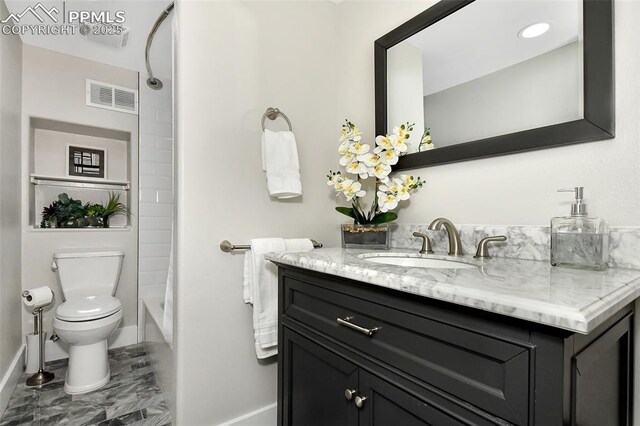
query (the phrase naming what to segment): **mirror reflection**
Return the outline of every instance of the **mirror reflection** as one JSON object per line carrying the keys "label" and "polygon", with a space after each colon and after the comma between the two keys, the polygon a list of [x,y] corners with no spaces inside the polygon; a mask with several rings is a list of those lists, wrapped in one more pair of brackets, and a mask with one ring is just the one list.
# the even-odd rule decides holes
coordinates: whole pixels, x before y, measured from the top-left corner
{"label": "mirror reflection", "polygon": [[410,152],[417,152],[570,121],[583,118],[583,72],[582,2],[577,0],[513,1],[477,0],[387,50],[387,86],[388,130],[396,123],[408,121],[416,123],[410,139]]}

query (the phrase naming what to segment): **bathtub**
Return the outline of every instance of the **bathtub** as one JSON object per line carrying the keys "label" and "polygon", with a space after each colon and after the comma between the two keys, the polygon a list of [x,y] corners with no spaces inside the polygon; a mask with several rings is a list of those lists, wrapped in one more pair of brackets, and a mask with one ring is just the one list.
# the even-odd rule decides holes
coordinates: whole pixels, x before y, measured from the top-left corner
{"label": "bathtub", "polygon": [[140,300],[140,308],[139,312],[141,313],[139,334],[140,341],[144,342],[156,376],[159,385],[168,404],[172,414],[175,419],[175,376],[174,357],[172,345],[166,341],[162,329],[164,313],[164,297],[149,297]]}

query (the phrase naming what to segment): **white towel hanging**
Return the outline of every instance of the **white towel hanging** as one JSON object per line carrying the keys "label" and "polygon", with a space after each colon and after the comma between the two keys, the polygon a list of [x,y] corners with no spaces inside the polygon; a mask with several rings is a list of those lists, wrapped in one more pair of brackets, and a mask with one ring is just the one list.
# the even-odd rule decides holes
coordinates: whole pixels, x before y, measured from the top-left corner
{"label": "white towel hanging", "polygon": [[302,195],[301,181],[298,154],[296,140],[294,134],[290,131],[284,131],[274,132],[266,128],[262,136],[262,163],[263,169],[266,173],[268,191],[270,195],[279,199],[284,199],[297,197]]}

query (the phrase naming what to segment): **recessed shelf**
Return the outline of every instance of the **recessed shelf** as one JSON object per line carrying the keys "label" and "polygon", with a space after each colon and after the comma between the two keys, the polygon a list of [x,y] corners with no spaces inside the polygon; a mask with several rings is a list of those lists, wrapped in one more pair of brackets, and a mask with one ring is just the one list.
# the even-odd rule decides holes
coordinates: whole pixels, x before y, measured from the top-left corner
{"label": "recessed shelf", "polygon": [[92,228],[88,227],[82,228],[40,228],[35,226],[31,226],[26,229],[30,232],[43,233],[74,232],[126,232],[131,230],[131,226],[118,227],[100,228]]}
{"label": "recessed shelf", "polygon": [[30,182],[35,185],[42,185],[66,187],[72,187],[92,189],[121,190],[130,190],[130,182],[100,179],[100,180],[88,178],[53,176],[30,174]]}

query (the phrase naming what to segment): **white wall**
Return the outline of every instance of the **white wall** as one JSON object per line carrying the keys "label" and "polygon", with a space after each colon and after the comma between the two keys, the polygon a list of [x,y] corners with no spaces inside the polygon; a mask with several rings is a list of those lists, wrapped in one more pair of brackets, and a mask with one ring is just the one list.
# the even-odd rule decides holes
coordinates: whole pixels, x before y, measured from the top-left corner
{"label": "white wall", "polygon": [[[171,244],[171,234],[173,215],[173,142],[171,80],[163,79],[164,88],[160,90],[152,90],[145,84],[146,75],[140,75],[140,148],[139,159],[140,163],[139,200],[140,204],[139,219],[140,232],[139,241],[139,263],[138,267],[139,285],[139,298],[164,297]],[[168,57],[170,52],[165,52]]]}
{"label": "white wall", "polygon": [[128,141],[99,137],[95,137],[35,128],[34,135],[34,173],[47,176],[67,176],[68,170],[67,145],[95,147],[106,149],[106,162],[105,179],[117,181],[128,181],[128,157],[129,147]]}
{"label": "white wall", "polygon": [[388,94],[387,98],[388,106],[388,127],[390,132],[393,127],[409,122],[415,124],[414,130],[410,134],[410,138],[408,142],[409,152],[417,152],[425,128],[424,123],[425,116],[424,111],[423,82],[423,64],[421,51],[416,47],[408,43],[401,43],[388,50],[387,54],[388,86]]}
{"label": "white wall", "polygon": [[[131,88],[137,88],[138,77],[137,73],[30,46],[23,45],[22,164],[22,289],[48,284],[56,294],[61,295],[55,274],[50,269],[53,252],[62,249],[77,249],[113,247],[125,249],[125,257],[117,294],[123,305],[124,315],[121,327],[136,327],[137,320],[137,203],[132,203],[131,228],[102,230],[38,230],[30,226],[29,209],[29,174],[34,159],[30,157],[30,116],[127,132],[132,134],[128,149],[131,166],[128,175],[131,182],[130,200],[136,200],[138,195],[137,162],[138,116],[130,114],[85,106],[85,82],[86,78]],[[26,309],[22,309],[22,332],[27,333],[32,331],[32,315]],[[50,331],[54,308],[45,311],[44,321],[45,329]]]}
{"label": "white wall", "polygon": [[[21,137],[20,118],[21,114],[22,44],[19,37],[2,35],[0,39],[0,214],[0,383],[8,370],[9,366],[22,344],[21,327],[17,326],[21,313],[21,258],[20,225],[21,203],[19,182],[21,177],[20,146]],[[11,395],[12,389],[0,390],[0,414],[4,411],[7,400],[5,394]],[[0,2],[0,14],[6,17],[7,11],[4,2]]]}
{"label": "white wall", "polygon": [[[222,253],[217,246],[223,239],[243,245],[251,238],[275,236],[315,238],[331,246],[338,244],[338,225],[342,220],[334,210],[335,198],[325,183],[328,170],[337,166],[337,136],[342,119],[336,118],[337,70],[349,69],[350,58],[338,58],[335,51],[337,28],[336,5],[327,1],[271,2],[220,1],[216,2],[181,1],[177,3],[179,34],[177,53],[178,121],[176,153],[178,184],[176,190],[178,210],[177,385],[178,425],[214,425],[276,402],[276,361],[258,362],[254,351],[251,307],[242,302],[242,253]],[[260,118],[268,106],[280,107],[291,120],[297,138],[301,168],[303,197],[286,201],[274,201],[268,196],[260,159]],[[283,121],[266,124],[272,129],[283,128]],[[351,96],[358,98],[361,94],[352,90]]]}
{"label": "white wall", "polygon": [[[637,53],[640,37],[637,26],[640,15],[640,2],[615,1],[616,76],[616,139],[583,144],[420,169],[412,172],[427,179],[425,186],[413,196],[408,206],[399,211],[399,223],[426,223],[439,216],[449,217],[454,223],[485,224],[547,224],[551,217],[569,213],[569,201],[565,195],[555,193],[557,188],[580,185],[585,187],[586,200],[592,213],[604,217],[613,225],[640,225],[640,167],[640,92],[636,78],[640,73],[640,57]],[[373,128],[374,118],[373,52],[372,44],[374,40],[431,5],[431,1],[374,1],[368,2],[349,1],[338,4],[339,22],[348,22],[349,26],[341,26],[339,53],[342,57],[349,55],[350,61],[338,80],[341,95],[338,110],[341,116],[346,115],[365,129]]]}
{"label": "white wall", "polygon": [[576,120],[583,117],[582,108],[582,43],[577,41],[514,65],[424,97],[424,118],[431,130],[432,140],[437,148],[484,138]]}
{"label": "white wall", "polygon": [[[242,244],[252,237],[279,236],[312,236],[329,245],[338,245],[338,223],[344,221],[333,212],[335,200],[323,181],[327,169],[336,167],[336,128],[345,117],[359,124],[367,139],[374,137],[373,41],[430,6],[436,1],[344,1],[337,5],[326,2],[201,2],[182,0],[177,5],[180,34],[177,63],[178,109],[176,157],[177,165],[178,245],[177,332],[177,424],[216,424],[269,405],[276,399],[276,363],[259,363],[254,356],[250,308],[241,302],[242,253],[226,254],[216,248],[223,238]],[[410,208],[401,210],[400,222],[425,223],[442,214],[457,223],[544,224],[553,215],[565,214],[568,204],[554,189],[577,184],[586,186],[592,212],[604,215],[615,225],[638,225],[640,175],[638,171],[640,98],[635,81],[640,65],[635,49],[640,40],[633,23],[640,17],[640,3],[616,2],[617,117],[618,137],[614,140],[422,169],[416,172],[427,179],[427,185],[413,197]],[[266,106],[277,106],[289,115],[296,131],[302,169],[304,198],[285,202],[272,201],[267,195],[260,165],[259,120]]]}

